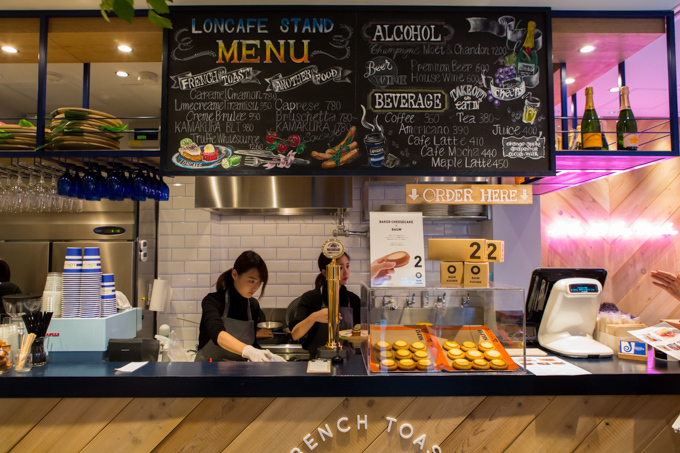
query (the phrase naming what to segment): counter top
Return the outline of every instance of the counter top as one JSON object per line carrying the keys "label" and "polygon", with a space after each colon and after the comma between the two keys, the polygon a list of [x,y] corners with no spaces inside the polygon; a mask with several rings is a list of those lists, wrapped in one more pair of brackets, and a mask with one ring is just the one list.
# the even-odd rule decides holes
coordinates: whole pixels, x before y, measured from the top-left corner
{"label": "counter top", "polygon": [[616,358],[597,360],[568,360],[593,374],[576,376],[538,376],[522,372],[471,372],[426,374],[422,373],[400,373],[367,375],[361,356],[350,357],[345,363],[332,367],[332,374],[306,374],[307,362],[267,363],[217,362],[151,362],[131,373],[116,372],[124,363],[109,362],[95,363],[48,363],[42,367],[35,367],[28,373],[9,372],[1,376],[4,397],[249,397],[414,396],[483,396],[518,395],[680,394],[680,365],[676,362],[658,361],[650,354],[647,363],[622,360]]}

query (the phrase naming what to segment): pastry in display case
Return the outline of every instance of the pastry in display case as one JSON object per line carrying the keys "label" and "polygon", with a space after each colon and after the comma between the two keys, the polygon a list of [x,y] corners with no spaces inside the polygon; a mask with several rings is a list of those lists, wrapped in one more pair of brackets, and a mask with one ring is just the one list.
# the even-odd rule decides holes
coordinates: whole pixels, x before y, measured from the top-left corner
{"label": "pastry in display case", "polygon": [[411,372],[429,373],[490,372],[524,372],[519,365],[523,362],[524,340],[524,289],[498,285],[480,288],[374,288],[362,285],[362,330],[368,334],[362,345],[362,352],[368,373],[388,373]]}

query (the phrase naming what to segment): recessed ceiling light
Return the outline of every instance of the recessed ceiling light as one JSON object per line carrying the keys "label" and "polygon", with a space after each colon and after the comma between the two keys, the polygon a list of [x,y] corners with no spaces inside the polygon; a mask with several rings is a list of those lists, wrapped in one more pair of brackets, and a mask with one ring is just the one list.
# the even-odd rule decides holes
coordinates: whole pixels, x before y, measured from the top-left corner
{"label": "recessed ceiling light", "polygon": [[127,72],[123,71],[117,71],[116,74],[117,76],[122,77],[127,77],[130,75]]}
{"label": "recessed ceiling light", "polygon": [[571,84],[575,82],[575,79],[573,78],[568,78],[564,80],[566,84]]}
{"label": "recessed ceiling light", "polygon": [[620,87],[616,86],[617,87],[613,87],[608,91],[613,92],[618,92],[620,89]]}
{"label": "recessed ceiling light", "polygon": [[596,49],[594,46],[590,45],[587,45],[579,49],[579,52],[582,53],[589,53],[595,50]]}
{"label": "recessed ceiling light", "polygon": [[119,51],[127,53],[130,52],[132,52],[133,49],[130,47],[126,45],[119,45],[117,48]]}
{"label": "recessed ceiling light", "polygon": [[16,48],[9,46],[2,46],[1,49],[6,52],[9,53],[18,53],[18,51]]}

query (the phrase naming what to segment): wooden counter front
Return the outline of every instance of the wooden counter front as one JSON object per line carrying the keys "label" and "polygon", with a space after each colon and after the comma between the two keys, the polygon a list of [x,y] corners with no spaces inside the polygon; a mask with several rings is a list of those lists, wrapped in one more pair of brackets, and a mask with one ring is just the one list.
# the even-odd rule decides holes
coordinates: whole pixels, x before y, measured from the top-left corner
{"label": "wooden counter front", "polygon": [[234,363],[150,363],[129,375],[114,372],[120,363],[82,364],[49,363],[26,374],[8,373],[0,377],[4,394],[0,402],[0,451],[38,451],[147,452],[151,451],[304,452],[442,452],[469,451],[510,452],[633,451],[637,452],[680,451],[680,437],[670,427],[680,412],[679,363],[651,361],[643,363],[609,360],[570,360],[593,374],[561,377],[511,373],[368,376],[359,357],[355,357],[333,369],[333,375],[307,375],[305,362],[278,364]]}
{"label": "wooden counter front", "polygon": [[[679,451],[680,436],[672,431],[671,425],[680,410],[680,395],[631,396],[610,395],[606,396],[511,396],[352,398],[87,398],[1,399],[0,434],[2,451],[106,452],[110,451],[143,452],[193,451],[200,452],[271,452],[312,451],[305,442],[318,443],[315,452],[434,452],[437,445],[441,452],[467,451],[512,452],[561,452],[584,451],[640,452]],[[326,430],[326,423],[333,437],[322,438],[317,429]],[[357,428],[356,417],[367,420],[365,427]],[[386,416],[396,419],[388,433]],[[400,429],[406,437],[411,431],[406,424],[413,428],[409,439],[401,439]],[[337,427],[339,419],[342,429],[351,428],[347,433],[340,432]],[[412,442],[421,438],[423,450]]]}

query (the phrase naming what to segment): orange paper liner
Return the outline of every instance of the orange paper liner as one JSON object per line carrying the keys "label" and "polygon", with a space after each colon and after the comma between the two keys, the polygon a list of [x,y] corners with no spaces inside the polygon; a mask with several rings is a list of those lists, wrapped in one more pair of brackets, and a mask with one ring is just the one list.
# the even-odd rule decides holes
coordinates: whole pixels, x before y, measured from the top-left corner
{"label": "orange paper liner", "polygon": [[[370,353],[370,371],[375,372],[388,372],[379,365],[379,352],[375,349],[374,344],[379,341],[387,341],[391,344],[398,340],[404,340],[410,344],[417,340],[426,344],[428,353],[434,364],[434,368],[426,372],[437,372],[441,371],[454,372],[463,372],[512,371],[519,368],[509,355],[500,342],[487,325],[481,326],[453,326],[443,327],[421,326],[371,326],[369,335]],[[477,344],[482,341],[490,341],[501,354],[508,366],[507,370],[459,370],[455,369],[442,346],[444,342],[449,340],[456,341],[461,344],[465,341],[472,341]],[[417,369],[408,371],[399,369],[390,372],[425,372]]]}

